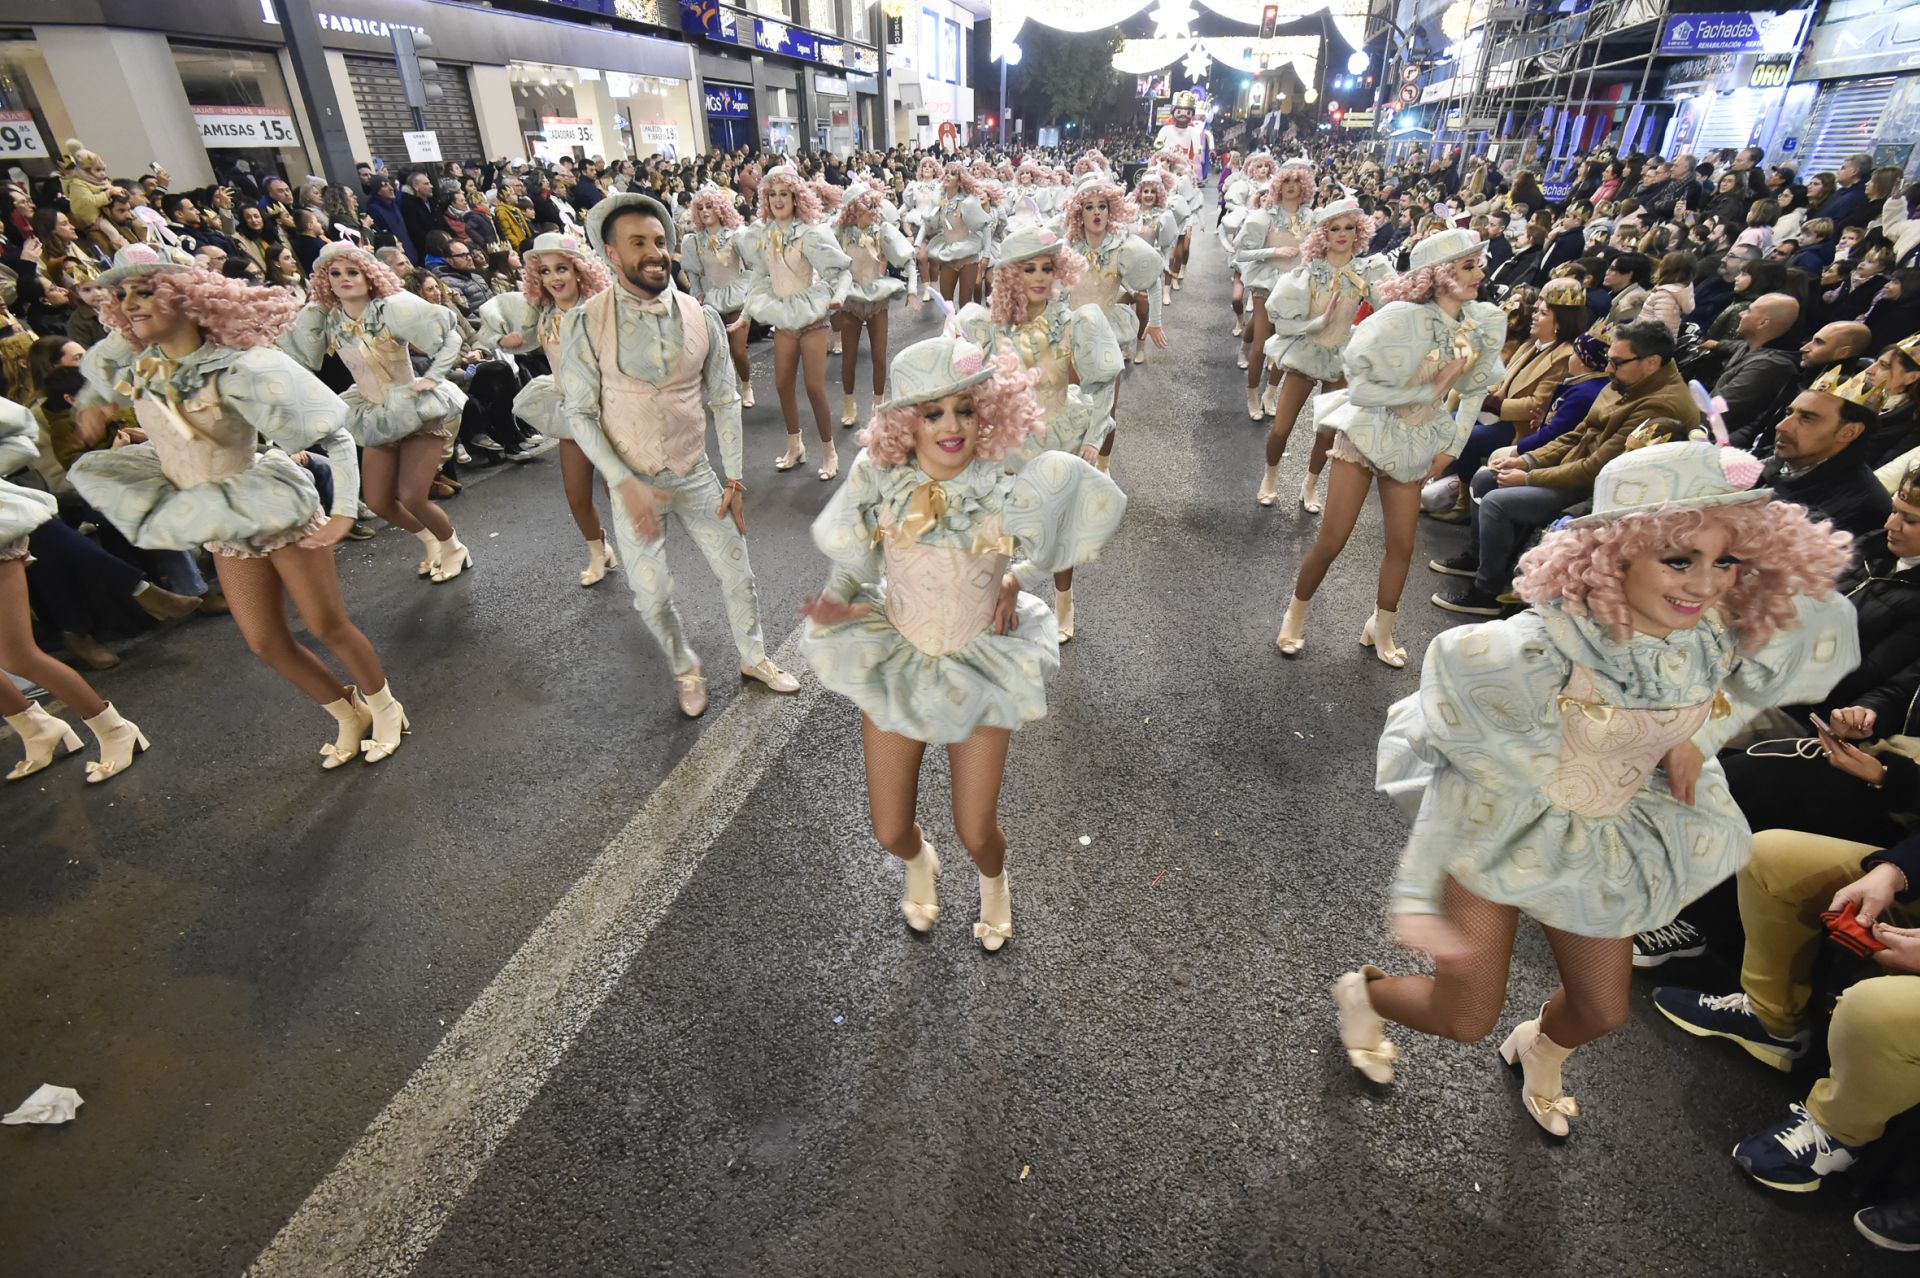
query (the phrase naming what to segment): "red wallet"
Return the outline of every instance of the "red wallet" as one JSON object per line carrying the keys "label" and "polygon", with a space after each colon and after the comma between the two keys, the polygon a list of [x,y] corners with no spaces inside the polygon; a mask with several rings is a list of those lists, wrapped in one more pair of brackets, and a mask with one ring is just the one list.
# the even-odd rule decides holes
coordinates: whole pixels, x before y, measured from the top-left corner
{"label": "red wallet", "polygon": [[1887,947],[1873,936],[1870,926],[1861,923],[1857,917],[1858,901],[1847,903],[1843,910],[1822,912],[1821,917],[1834,943],[1863,959]]}

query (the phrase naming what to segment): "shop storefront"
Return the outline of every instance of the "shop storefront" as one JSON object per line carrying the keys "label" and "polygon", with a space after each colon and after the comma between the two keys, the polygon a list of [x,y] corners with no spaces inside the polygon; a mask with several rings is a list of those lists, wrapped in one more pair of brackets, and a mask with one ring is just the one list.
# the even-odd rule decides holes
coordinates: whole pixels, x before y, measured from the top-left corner
{"label": "shop storefront", "polygon": [[[689,0],[680,0],[681,29],[698,42],[700,67],[707,94],[708,135],[715,146],[736,147],[747,142],[737,111],[746,92],[753,141],[789,154],[803,147],[847,153],[859,143],[862,125],[852,80],[856,75],[871,83],[878,68],[878,51],[871,46],[835,37],[842,30],[852,33],[869,22],[866,5],[852,5],[853,22],[843,25],[836,7],[841,0],[756,0],[759,13]],[[812,29],[798,25],[803,11]]]}
{"label": "shop storefront", "polygon": [[1783,131],[1780,152],[1800,165],[1800,173],[1834,172],[1850,154],[1872,154],[1876,165],[1903,168],[1908,182],[1920,177],[1920,156],[1914,143],[1920,139],[1920,25],[1911,9],[1895,8],[1823,23],[1816,28],[1795,74],[1795,88],[1809,94],[1804,107]]}
{"label": "shop storefront", "polygon": [[713,150],[730,152],[753,145],[756,139],[754,99],[751,86],[725,83],[708,77],[705,84],[705,110],[709,145]]}
{"label": "shop storefront", "polygon": [[[253,170],[297,179],[318,171],[318,149],[272,4],[264,0],[0,0],[0,165],[50,173],[59,141],[75,136],[100,153],[115,176],[132,176],[158,161],[182,187],[205,184],[245,159]],[[409,163],[402,134],[414,129],[391,50],[391,27],[404,25],[432,38],[430,82],[442,91],[425,112],[444,159],[465,161],[567,151],[579,155],[683,153],[705,137],[688,45],[675,41],[439,0],[319,0],[316,13],[330,79],[353,155],[400,171]],[[670,12],[665,5],[622,7],[623,18]]]}

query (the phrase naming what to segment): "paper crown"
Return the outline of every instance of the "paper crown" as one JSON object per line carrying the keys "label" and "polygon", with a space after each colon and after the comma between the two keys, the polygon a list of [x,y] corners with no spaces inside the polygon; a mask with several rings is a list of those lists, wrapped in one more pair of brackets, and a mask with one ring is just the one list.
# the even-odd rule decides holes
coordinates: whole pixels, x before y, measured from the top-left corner
{"label": "paper crown", "polygon": [[1909,506],[1920,507],[1920,463],[1916,463],[1907,469],[1893,495],[1896,500]]}
{"label": "paper crown", "polygon": [[1560,305],[1586,305],[1586,290],[1579,280],[1568,277],[1560,277],[1548,281],[1540,290],[1540,300],[1551,306]]}
{"label": "paper crown", "polygon": [[1835,364],[1815,379],[1809,389],[1831,395],[1877,413],[1882,407],[1881,398],[1877,390],[1866,382],[1864,372],[1845,377],[1843,364]]}

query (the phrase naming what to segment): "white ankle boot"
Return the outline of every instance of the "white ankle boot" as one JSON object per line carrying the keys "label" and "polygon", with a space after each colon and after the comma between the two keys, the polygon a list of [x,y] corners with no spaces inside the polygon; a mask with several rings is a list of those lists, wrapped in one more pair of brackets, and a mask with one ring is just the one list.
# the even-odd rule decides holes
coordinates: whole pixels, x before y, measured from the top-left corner
{"label": "white ankle boot", "polygon": [[1369,964],[1341,976],[1331,989],[1338,1013],[1339,1033],[1351,1065],[1370,1081],[1389,1085],[1394,1079],[1394,1065],[1399,1055],[1397,1048],[1384,1037],[1384,1022],[1372,1005],[1366,987],[1370,981],[1380,979],[1385,975],[1378,967]]}
{"label": "white ankle boot", "polygon": [[750,409],[755,406],[755,399],[753,385],[750,377],[741,382],[742,404],[743,408]]}
{"label": "white ankle boot", "polygon": [[1283,618],[1283,623],[1276,639],[1276,645],[1284,656],[1297,655],[1305,646],[1304,631],[1307,614],[1311,601],[1296,597],[1291,601]]}
{"label": "white ankle boot", "polygon": [[985,951],[994,952],[1003,946],[1013,933],[1007,875],[1003,867],[1002,873],[993,878],[978,874],[981,896],[980,920],[974,924],[974,935]]}
{"label": "white ankle boot", "polygon": [[434,534],[424,528],[412,534],[421,542],[424,552],[423,559],[416,569],[419,576],[431,576],[438,567],[440,555],[440,542]]}
{"label": "white ankle boot", "polygon": [[1310,514],[1319,514],[1323,508],[1318,489],[1320,476],[1309,471],[1303,480],[1299,498],[1302,508]]}
{"label": "white ankle boot", "polygon": [[806,451],[803,437],[797,433],[790,433],[787,437],[787,451],[773,463],[777,471],[785,472],[796,468],[806,461]]}
{"label": "white ankle boot", "polygon": [[1277,413],[1279,390],[1279,382],[1269,381],[1266,385],[1263,400],[1264,416],[1271,417]]}
{"label": "white ankle boot", "polygon": [[1263,415],[1263,409],[1262,392],[1258,386],[1247,387],[1247,409],[1250,420],[1259,421]]}
{"label": "white ankle boot", "polygon": [[1146,339],[1144,335],[1137,338],[1132,358],[1132,362],[1136,365],[1144,364],[1146,354]]}
{"label": "white ankle boot", "polygon": [[923,839],[920,849],[914,858],[905,861],[905,886],[900,908],[909,926],[917,932],[927,933],[939,916],[936,881],[942,867],[933,847]]}
{"label": "white ankle boot", "polygon": [[1404,668],[1407,658],[1406,648],[1396,645],[1394,637],[1394,628],[1397,612],[1377,608],[1365,625],[1359,642],[1363,645],[1374,649],[1376,657],[1383,663],[1395,668]]}
{"label": "white ankle boot", "polygon": [[839,464],[835,444],[830,440],[823,443],[824,460],[817,473],[820,480],[824,482],[829,482],[837,478]]}
{"label": "white ankle boot", "polygon": [[1277,501],[1277,466],[1267,466],[1265,470],[1264,477],[1256,496],[1257,503],[1264,507],[1273,507]]}
{"label": "white ankle boot", "polygon": [[1569,1134],[1568,1119],[1579,1115],[1578,1101],[1564,1093],[1561,1073],[1563,1064],[1573,1049],[1559,1045],[1544,1034],[1538,1018],[1520,1023],[1499,1048],[1500,1057],[1510,1066],[1518,1066],[1522,1072],[1522,1099],[1528,1112],[1542,1128],[1558,1138]]}
{"label": "white ankle boot", "polygon": [[856,397],[850,393],[843,393],[842,411],[840,421],[841,426],[852,426],[856,424],[857,414]]}
{"label": "white ankle boot", "polygon": [[366,704],[372,715],[372,727],[369,736],[359,747],[368,764],[377,763],[395,753],[400,746],[403,735],[410,733],[410,722],[402,705],[392,695],[389,681],[386,685],[365,697]]}
{"label": "white ankle boot", "polygon": [[347,686],[348,696],[326,704],[322,708],[337,720],[338,730],[335,741],[322,746],[323,769],[330,770],[336,769],[358,757],[364,742],[373,724],[373,714],[366,701],[354,687]]}
{"label": "white ankle boot", "polygon": [[45,711],[39,703],[29,701],[27,710],[19,714],[5,716],[5,722],[20,736],[25,752],[25,758],[14,766],[4,779],[16,781],[46,768],[59,755],[72,753],[82,749],[83,742],[77,733],[65,722]]}
{"label": "white ankle boot", "polygon": [[1059,640],[1062,644],[1071,641],[1074,635],[1075,623],[1074,601],[1072,590],[1068,589],[1058,590],[1055,608]]}
{"label": "white ankle boot", "polygon": [[125,720],[110,703],[99,715],[84,721],[99,743],[101,754],[100,761],[86,764],[87,780],[90,785],[104,782],[129,767],[138,751],[149,749],[149,742],[137,725]]}
{"label": "white ankle boot", "polygon": [[595,585],[605,577],[609,569],[617,566],[617,557],[604,532],[600,539],[586,543],[590,557],[589,567],[579,573],[580,583],[584,588]]}
{"label": "white ankle boot", "polygon": [[449,539],[439,544],[439,557],[431,576],[433,582],[442,583],[455,579],[466,569],[472,567],[472,557],[455,532]]}

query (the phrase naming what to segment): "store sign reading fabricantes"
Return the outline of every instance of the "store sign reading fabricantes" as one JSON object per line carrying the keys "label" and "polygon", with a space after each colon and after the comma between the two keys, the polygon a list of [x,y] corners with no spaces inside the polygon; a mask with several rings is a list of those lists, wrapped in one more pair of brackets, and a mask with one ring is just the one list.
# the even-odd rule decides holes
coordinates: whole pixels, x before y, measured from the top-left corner
{"label": "store sign reading fabricantes", "polygon": [[[316,23],[321,29],[346,34],[360,35],[375,38],[389,38],[394,25],[400,25],[418,34],[426,34],[424,28],[411,24],[392,24],[382,21],[345,16],[324,12],[315,12]],[[279,19],[274,10],[272,0],[261,0],[262,20],[268,24],[279,25]]]}

